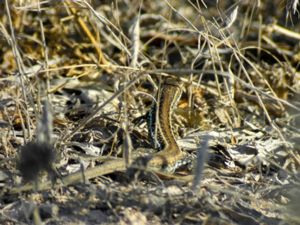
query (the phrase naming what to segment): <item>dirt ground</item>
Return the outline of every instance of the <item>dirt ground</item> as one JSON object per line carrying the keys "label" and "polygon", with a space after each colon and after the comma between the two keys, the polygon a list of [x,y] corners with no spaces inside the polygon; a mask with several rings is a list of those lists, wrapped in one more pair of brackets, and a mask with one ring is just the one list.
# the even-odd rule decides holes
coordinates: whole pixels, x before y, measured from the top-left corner
{"label": "dirt ground", "polygon": [[[0,4],[0,224],[246,224],[300,224],[300,75],[299,71],[300,41],[299,4],[296,0],[252,1],[164,0],[143,1],[139,0],[102,1],[92,0],[65,1],[49,0],[2,0]],[[172,112],[172,126],[180,149],[195,159],[192,166],[183,166],[172,173],[154,170],[138,163],[143,157],[136,159],[136,155],[154,155],[157,151],[151,144],[147,123],[149,113],[165,79],[175,79],[182,87],[182,96]]]}

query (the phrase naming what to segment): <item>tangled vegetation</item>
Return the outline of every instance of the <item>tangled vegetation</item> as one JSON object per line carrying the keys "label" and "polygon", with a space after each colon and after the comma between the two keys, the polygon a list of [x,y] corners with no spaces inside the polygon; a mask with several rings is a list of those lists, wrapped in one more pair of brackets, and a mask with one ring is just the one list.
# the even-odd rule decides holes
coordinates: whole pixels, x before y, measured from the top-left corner
{"label": "tangled vegetation", "polygon": [[[299,70],[300,44],[299,2],[295,0],[216,1],[202,0],[163,0],[159,1],[127,0],[114,1],[100,0],[45,0],[0,0],[0,224],[7,224],[180,224],[300,224],[300,180],[300,75]],[[178,144],[182,150],[197,157],[193,171],[183,168],[172,174],[144,169],[132,171],[130,167],[131,156],[144,151],[153,152],[148,133],[146,118],[163,81],[172,78],[182,85],[183,93],[174,112],[172,121]]]}

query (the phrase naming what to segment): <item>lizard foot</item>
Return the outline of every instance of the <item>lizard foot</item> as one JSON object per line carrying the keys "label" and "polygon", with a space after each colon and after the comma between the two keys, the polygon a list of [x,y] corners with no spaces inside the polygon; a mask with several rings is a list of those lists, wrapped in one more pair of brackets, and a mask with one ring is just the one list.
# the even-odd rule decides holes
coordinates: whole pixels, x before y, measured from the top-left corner
{"label": "lizard foot", "polygon": [[193,160],[191,156],[190,155],[186,153],[181,151],[173,153],[175,152],[172,151],[164,150],[158,153],[157,153],[148,161],[147,166],[148,167],[152,169],[160,170],[164,171],[168,173],[174,173],[176,169],[177,169],[183,166],[191,164]]}

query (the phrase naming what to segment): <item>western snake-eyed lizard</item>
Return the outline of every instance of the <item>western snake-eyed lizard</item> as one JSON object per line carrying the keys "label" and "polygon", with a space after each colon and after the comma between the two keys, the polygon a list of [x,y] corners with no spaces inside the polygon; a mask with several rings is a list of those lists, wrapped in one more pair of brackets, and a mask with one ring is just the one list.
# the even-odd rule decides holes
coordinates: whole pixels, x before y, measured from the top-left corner
{"label": "western snake-eyed lizard", "polygon": [[148,120],[148,130],[150,139],[152,143],[153,147],[161,151],[157,153],[151,158],[147,164],[147,166],[153,168],[162,169],[167,172],[173,172],[179,167],[183,165],[191,163],[192,158],[181,150],[178,145],[176,141],[173,129],[172,122],[173,124],[172,115],[181,96],[182,90],[181,84],[177,80],[173,80],[167,79],[162,83],[161,87],[158,91],[157,99],[157,103],[154,103],[149,113]]}
{"label": "western snake-eyed lizard", "polygon": [[[181,86],[175,81],[167,80],[163,82],[158,93],[157,104],[153,104],[148,117],[148,128],[151,141],[160,151],[152,156],[148,155],[146,156],[137,152],[132,155],[133,162],[131,166],[135,167],[135,163],[140,158],[146,159],[145,167],[151,171],[157,171],[158,173],[162,172],[172,173],[178,168],[184,165],[191,164],[194,158],[181,150],[176,141],[172,127],[172,115],[174,110],[181,95]],[[126,164],[124,159],[120,158],[107,159],[103,164],[88,169],[84,171],[84,175],[85,179],[91,179],[103,175],[119,171],[125,171],[128,167]],[[66,185],[78,182],[82,180],[82,171],[80,171],[62,178],[63,184]],[[7,190],[10,193],[14,193],[31,190],[35,187],[31,184],[27,184],[22,187],[14,188]],[[43,190],[51,188],[51,182],[47,181],[39,185],[39,190]],[[62,184],[56,184],[57,187],[61,186]]]}

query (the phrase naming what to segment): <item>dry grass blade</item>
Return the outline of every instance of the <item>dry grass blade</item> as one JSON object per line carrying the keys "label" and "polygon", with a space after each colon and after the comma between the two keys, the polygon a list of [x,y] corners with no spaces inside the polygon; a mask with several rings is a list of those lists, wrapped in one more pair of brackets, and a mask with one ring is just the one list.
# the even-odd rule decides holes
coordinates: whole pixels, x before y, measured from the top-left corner
{"label": "dry grass blade", "polygon": [[140,15],[138,15],[134,20],[133,25],[132,23],[131,28],[132,44],[132,57],[130,65],[135,68],[138,64],[138,58],[140,47]]}
{"label": "dry grass blade", "polygon": [[42,114],[41,118],[37,127],[37,141],[43,143],[47,143],[51,144],[53,141],[52,142],[53,130],[53,121],[52,110],[47,100],[45,100],[42,110]]}
{"label": "dry grass blade", "polygon": [[196,193],[197,193],[200,186],[201,181],[203,174],[204,167],[207,160],[208,154],[208,147],[209,149],[208,143],[211,137],[207,136],[203,136],[205,137],[202,137],[201,143],[198,145],[201,146],[197,151],[197,159],[194,171],[194,178],[192,186],[192,190]]}

